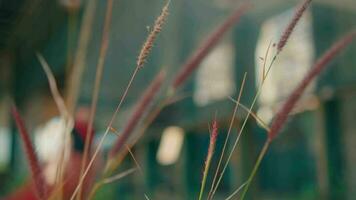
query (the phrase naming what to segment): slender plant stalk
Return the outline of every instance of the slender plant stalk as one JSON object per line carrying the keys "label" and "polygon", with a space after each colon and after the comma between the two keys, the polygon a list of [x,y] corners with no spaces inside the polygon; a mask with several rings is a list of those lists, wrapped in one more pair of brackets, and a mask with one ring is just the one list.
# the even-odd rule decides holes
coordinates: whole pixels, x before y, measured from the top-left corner
{"label": "slender plant stalk", "polygon": [[233,198],[237,193],[238,195],[238,191],[239,192],[246,186],[247,182],[243,183],[242,185],[239,186],[241,187],[239,187],[229,196],[224,200],[229,200]]}
{"label": "slender plant stalk", "polygon": [[[145,93],[145,94],[141,100],[137,105],[138,105],[132,117],[129,121],[121,136],[114,146],[110,152],[110,157],[111,157],[118,153],[121,149],[123,145],[126,141],[133,130],[144,113],[146,107],[152,100],[155,94],[159,89],[164,79],[165,74],[162,70],[157,76]],[[168,15],[168,9],[170,2],[169,0],[162,9],[161,14],[157,18],[152,29],[142,47],[137,60],[137,64],[136,69],[141,69],[146,61],[147,58],[152,49],[154,43],[159,33],[160,33]]]}
{"label": "slender plant stalk", "polygon": [[261,127],[267,131],[268,133],[270,130],[270,129],[266,122],[264,122],[260,117],[259,118],[257,114],[249,110],[249,108],[243,104],[231,98],[228,98],[232,101],[237,104],[244,110],[248,113],[250,113],[251,117],[255,119],[257,123],[258,122],[261,126]]}
{"label": "slender plant stalk", "polygon": [[257,172],[261,162],[265,155],[271,142],[271,140],[267,139],[259,155],[257,160],[249,177],[247,181],[246,186],[245,186],[242,194],[240,199],[243,200],[253,179],[256,173]]}
{"label": "slender plant stalk", "polygon": [[[98,0],[88,0],[86,8],[84,14],[79,36],[78,48],[77,48],[73,63],[73,68],[70,73],[68,83],[69,81],[69,86],[67,90],[67,97],[66,101],[69,112],[73,117],[76,106],[79,93],[79,89],[81,85],[81,81],[86,64],[86,56],[91,36],[97,1]],[[63,179],[62,175],[60,175],[60,180],[59,185],[63,185],[62,183]]]}
{"label": "slender plant stalk", "polygon": [[67,106],[69,111],[71,115],[73,115],[77,102],[79,89],[81,85],[82,76],[85,68],[86,56],[87,51],[92,32],[92,28],[94,19],[97,0],[88,0],[86,8],[84,14],[79,35],[79,39],[78,46],[75,57],[74,56],[73,68],[69,76],[69,85],[67,93]]}
{"label": "slender plant stalk", "polygon": [[109,158],[114,160],[116,155],[117,156],[119,152],[123,149],[126,144],[125,144],[131,135],[134,129],[147,111],[150,106],[149,106],[157,95],[160,90],[161,87],[165,78],[165,74],[164,71],[161,71],[152,82],[143,95],[137,105],[123,130],[118,139],[114,144],[112,148],[109,153]]}
{"label": "slender plant stalk", "polygon": [[78,185],[72,195],[71,200],[73,200],[77,193],[78,193],[79,189],[83,183],[84,180],[94,162],[99,152],[101,147],[103,144],[104,140],[108,133],[116,117],[120,110],[121,106],[124,101],[133,82],[138,72],[139,68],[135,68],[135,69],[123,94],[118,105],[115,110],[113,115],[106,130],[101,138],[97,147],[93,154],[93,155],[86,168],[78,183]]}
{"label": "slender plant stalk", "polygon": [[134,162],[138,170],[143,177],[144,175],[144,174],[141,166],[138,161],[135,157],[132,151],[131,152],[131,148],[127,145],[125,145],[127,150],[132,158],[132,159]]}
{"label": "slender plant stalk", "polygon": [[[238,131],[238,135],[235,141],[229,154],[222,170],[216,184],[214,189],[212,190],[212,194],[210,197],[210,199],[212,199],[220,183],[225,172],[233,154],[233,153],[237,146],[240,140],[243,131],[252,112],[252,111],[262,90],[262,87],[264,83],[264,80],[261,85],[258,89],[256,94],[252,102],[246,117],[245,118],[242,125],[240,130]],[[267,77],[268,72],[268,70],[266,75]]]}

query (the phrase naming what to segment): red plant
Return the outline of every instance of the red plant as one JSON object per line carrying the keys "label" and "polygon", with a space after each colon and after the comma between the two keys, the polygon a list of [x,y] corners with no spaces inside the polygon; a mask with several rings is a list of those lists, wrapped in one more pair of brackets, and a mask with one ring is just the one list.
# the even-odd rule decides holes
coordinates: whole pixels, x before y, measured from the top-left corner
{"label": "red plant", "polygon": [[39,162],[37,157],[28,132],[22,119],[15,105],[13,105],[11,111],[22,140],[31,172],[32,176],[35,186],[36,193],[39,199],[46,199],[47,195],[47,185],[43,176],[42,168]]}
{"label": "red plant", "polygon": [[250,4],[243,4],[230,16],[205,40],[204,40],[200,46],[181,68],[174,80],[172,84],[173,89],[175,90],[182,85],[194,70],[198,67],[201,62],[206,56],[216,45],[222,37],[234,24],[238,22],[242,15],[250,8]]}

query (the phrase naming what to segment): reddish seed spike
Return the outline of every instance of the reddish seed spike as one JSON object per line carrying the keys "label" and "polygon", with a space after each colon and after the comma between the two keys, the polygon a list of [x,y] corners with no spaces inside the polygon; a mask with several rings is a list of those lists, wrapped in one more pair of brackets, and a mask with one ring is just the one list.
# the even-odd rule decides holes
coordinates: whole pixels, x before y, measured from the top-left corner
{"label": "reddish seed spike", "polygon": [[327,65],[333,59],[348,45],[349,45],[356,36],[356,30],[355,30],[345,36],[332,45],[330,49],[324,53],[322,57],[319,58],[313,67],[304,78],[298,86],[288,98],[279,111],[278,111],[269,131],[268,136],[269,140],[273,140],[278,134],[285,123],[287,119],[289,114],[307,87],[314,78],[321,73],[321,71],[325,69]]}
{"label": "reddish seed spike", "polygon": [[14,104],[11,111],[22,140],[31,172],[32,176],[34,182],[37,195],[40,199],[46,199],[47,192],[46,183],[43,176],[42,171],[42,169],[40,165],[33,146],[30,139],[29,134],[26,129],[23,121]]}
{"label": "reddish seed spike", "polygon": [[152,29],[152,30],[148,36],[141,50],[137,60],[137,67],[141,68],[143,67],[146,60],[153,47],[154,42],[161,31],[164,24],[168,15],[168,7],[170,3],[170,1],[167,1],[166,5],[164,6],[160,15],[156,20]]}
{"label": "reddish seed spike", "polygon": [[308,7],[310,4],[312,0],[304,0],[296,11],[292,19],[285,30],[280,39],[278,43],[277,48],[278,53],[282,51],[283,48],[286,44],[289,38],[295,27],[305,11]]}
{"label": "reddish seed spike", "polygon": [[190,75],[198,66],[201,62],[212,49],[220,40],[223,36],[234,24],[238,22],[241,16],[247,11],[250,6],[249,4],[243,4],[242,6],[238,8],[235,12],[224,21],[222,25],[217,28],[206,40],[204,40],[200,46],[181,68],[177,75],[174,79],[172,86],[174,90],[181,86],[184,82]]}
{"label": "reddish seed spike", "polygon": [[115,143],[111,151],[110,152],[110,157],[114,157],[119,151],[121,151],[134,129],[149,107],[154,98],[158,93],[161,87],[165,77],[165,74],[162,70],[155,78],[151,83],[149,87],[148,87],[135,108],[132,115],[126,125],[118,139]]}
{"label": "reddish seed spike", "polygon": [[[213,155],[215,149],[218,132],[218,127],[216,119],[215,118],[211,127],[210,140],[210,141],[206,158],[205,163],[202,180],[199,196],[199,198],[197,199],[201,200],[202,199],[206,183],[207,178]],[[209,130],[210,132],[210,127]]]}
{"label": "reddish seed spike", "polygon": [[208,151],[208,155],[212,155],[215,148],[215,146],[217,138],[218,132],[218,127],[217,122],[218,121],[214,120],[212,125],[212,129],[210,139],[210,143]]}

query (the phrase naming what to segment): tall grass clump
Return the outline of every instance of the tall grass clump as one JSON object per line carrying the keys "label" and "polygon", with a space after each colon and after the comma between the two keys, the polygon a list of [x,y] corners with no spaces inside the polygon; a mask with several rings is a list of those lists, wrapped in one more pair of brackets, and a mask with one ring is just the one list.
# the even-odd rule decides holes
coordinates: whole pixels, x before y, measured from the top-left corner
{"label": "tall grass clump", "polygon": [[247,184],[244,189],[242,194],[241,199],[244,199],[250,185],[260,165],[260,164],[268,149],[270,144],[280,132],[283,126],[285,125],[289,115],[296,104],[309,84],[324,70],[333,59],[351,43],[356,36],[356,30],[347,34],[331,46],[316,62],[311,69],[305,76],[298,86],[293,91],[286,101],[279,110],[276,115],[271,125],[268,135],[267,139],[259,155],[252,171],[247,181]]}
{"label": "tall grass clump", "polygon": [[[227,158],[224,164],[219,176],[218,175],[222,159],[223,159],[226,146],[224,145],[222,154],[217,167],[211,188],[210,192],[209,199],[212,199],[219,186],[220,183],[230,161],[234,151],[239,143],[241,136],[254,107],[261,92],[266,79],[275,61],[285,45],[286,45],[287,41],[298,22],[308,6],[310,5],[311,0],[304,0],[299,7],[295,12],[293,18],[285,29],[285,30],[278,42],[279,48],[273,58],[267,70],[263,69],[263,74],[261,84],[258,89],[256,94],[253,99],[250,107],[248,111],[247,115],[243,121],[240,129],[230,152],[227,156]],[[269,46],[266,53],[266,57],[263,61],[266,62],[270,46]],[[225,145],[227,142],[228,136],[225,141]],[[238,100],[235,105],[239,104]],[[248,188],[248,182],[247,185]],[[265,62],[264,65],[265,67]]]}
{"label": "tall grass clump", "polygon": [[[86,134],[83,156],[81,161],[80,176],[70,194],[65,194],[72,199],[93,199],[97,191],[103,186],[118,180],[138,170],[142,173],[141,168],[130,149],[165,106],[175,101],[178,89],[182,87],[208,54],[251,7],[249,3],[244,3],[235,10],[223,21],[200,43],[198,47],[179,69],[167,88],[163,84],[167,82],[165,69],[160,70],[145,89],[141,96],[137,100],[131,114],[127,116],[127,121],[124,125],[122,130],[116,131],[114,124],[131,87],[139,71],[144,70],[144,66],[148,59],[153,47],[167,20],[169,12],[170,0],[166,2],[141,47],[134,67],[127,84],[109,121],[105,131],[96,147],[92,144],[93,128],[106,57],[108,51],[114,0],[108,0],[107,2],[98,61],[96,65],[96,71],[90,108],[89,119]],[[245,106],[240,103],[243,93],[247,75],[245,72],[240,88],[232,113],[223,147],[217,163],[213,162],[218,134],[218,121],[215,117],[210,127],[210,139],[204,164],[198,200],[202,200],[205,194],[209,200],[214,198],[235,149],[239,142],[250,115],[263,125],[267,133],[267,138],[258,156],[255,164],[246,182],[234,191],[227,199],[231,199],[242,190],[241,199],[245,197],[256,173],[271,143],[278,135],[287,121],[290,114],[305,90],[315,78],[327,68],[329,63],[347,47],[356,38],[356,30],[351,31],[331,46],[315,63],[299,84],[282,105],[276,114],[270,126],[265,123],[252,111],[262,90],[266,78],[279,54],[287,44],[289,39],[300,19],[310,5],[313,0],[302,0],[276,45],[276,53],[272,59],[267,70],[265,70],[266,62],[271,45],[267,49],[264,61],[261,85],[259,86],[250,106]],[[83,19],[76,55],[74,60],[73,73],[69,79],[69,87],[65,102],[60,95],[53,75],[47,63],[41,55],[37,55],[47,76],[51,91],[61,116],[66,119],[67,130],[71,130],[73,126],[73,115],[76,105],[81,77],[85,68],[85,60],[95,12],[97,0],[89,0]],[[12,106],[12,114],[21,136],[35,187],[36,193],[39,199],[49,199],[53,198],[63,199],[62,188],[66,181],[65,176],[60,176],[59,182],[53,187],[47,184],[44,178],[42,166],[39,162],[24,123],[16,107]],[[106,157],[103,170],[95,174],[96,181],[91,187],[84,184],[87,177],[93,174],[89,173],[98,158],[105,138],[112,131],[118,134]],[[248,112],[238,130],[237,136],[229,153],[227,149],[233,127],[236,123],[236,118],[240,107]],[[118,168],[128,152],[133,158],[138,168],[132,168],[117,174]],[[207,178],[210,170],[215,168],[211,185],[207,187]],[[67,167],[62,165],[58,167],[61,174]],[[166,89],[162,97],[158,96]],[[137,129],[139,129],[139,134],[134,134]],[[84,192],[89,191],[87,196]],[[144,198],[148,199],[146,193]]]}

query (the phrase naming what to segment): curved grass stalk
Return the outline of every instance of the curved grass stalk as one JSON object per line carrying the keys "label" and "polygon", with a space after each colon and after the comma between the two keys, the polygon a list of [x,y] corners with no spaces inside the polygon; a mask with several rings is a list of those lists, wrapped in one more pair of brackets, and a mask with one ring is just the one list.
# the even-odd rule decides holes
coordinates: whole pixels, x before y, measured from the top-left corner
{"label": "curved grass stalk", "polygon": [[270,130],[270,129],[267,124],[268,123],[265,123],[260,117],[259,118],[257,114],[249,110],[249,108],[241,103],[237,101],[230,97],[229,98],[229,99],[240,106],[244,110],[248,113],[250,113],[250,114],[256,121],[257,122],[261,125],[261,127],[267,131],[268,133]]}
{"label": "curved grass stalk", "polygon": [[[59,92],[55,78],[47,62],[44,58],[40,53],[36,53],[38,60],[39,60],[48,80],[48,81],[50,88],[51,93],[56,104],[58,110],[61,116],[65,121],[65,128],[64,133],[63,144],[68,144],[70,143],[70,133],[74,126],[74,122],[73,118],[70,114],[66,106],[63,98]],[[57,176],[58,180],[57,187],[59,187],[58,194],[59,198],[61,198],[62,194],[62,188],[64,184],[63,182],[65,165],[64,159],[69,156],[70,152],[70,149],[67,149],[64,145],[62,150],[62,154],[61,154],[59,163],[60,163],[57,170]]]}

